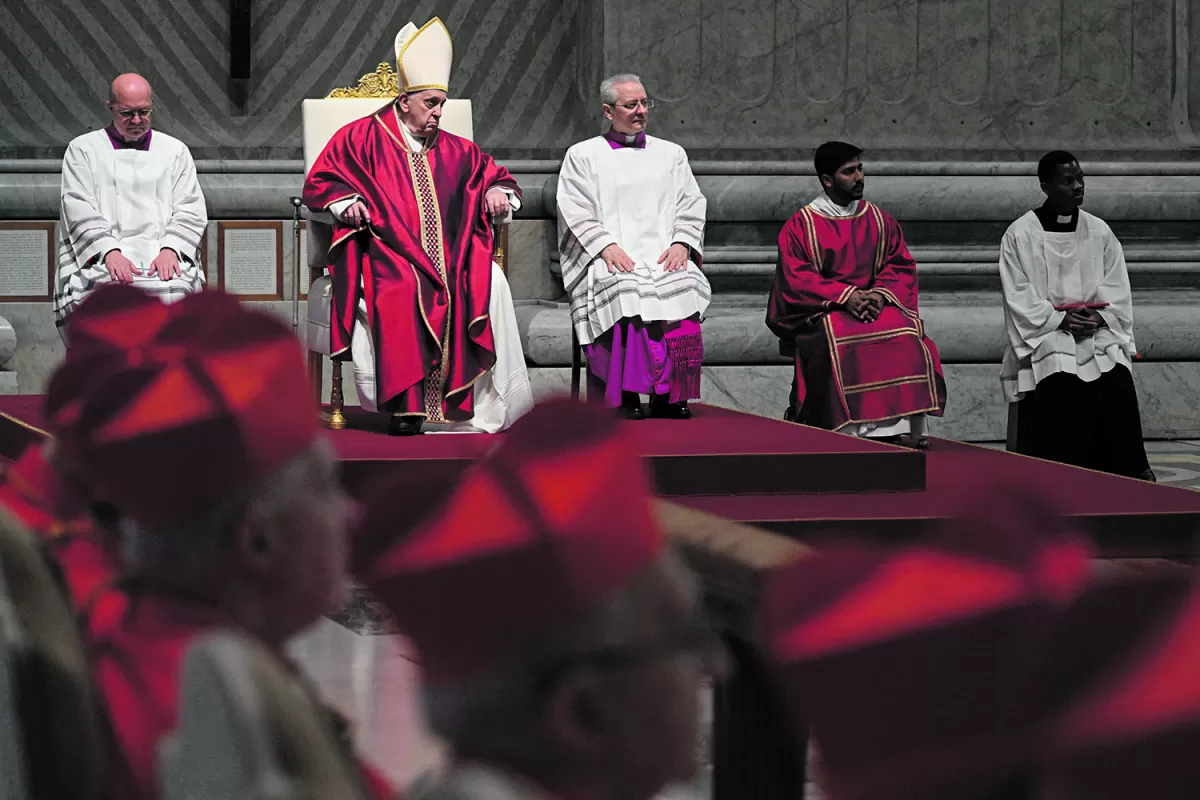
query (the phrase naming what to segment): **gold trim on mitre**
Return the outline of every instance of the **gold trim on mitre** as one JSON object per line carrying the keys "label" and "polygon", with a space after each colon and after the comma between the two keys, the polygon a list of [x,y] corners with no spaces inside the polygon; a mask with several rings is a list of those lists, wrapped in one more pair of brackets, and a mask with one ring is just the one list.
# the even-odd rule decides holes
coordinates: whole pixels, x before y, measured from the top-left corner
{"label": "gold trim on mitre", "polygon": [[448,88],[453,52],[451,37],[445,25],[438,17],[434,17],[418,30],[412,22],[405,25],[397,35],[395,42],[396,58],[400,91],[404,93],[436,89],[448,92]]}
{"label": "gold trim on mitre", "polygon": [[390,63],[381,61],[374,72],[365,74],[360,77],[357,86],[333,89],[326,97],[328,99],[377,98],[394,98],[400,93],[398,75],[394,72]]}

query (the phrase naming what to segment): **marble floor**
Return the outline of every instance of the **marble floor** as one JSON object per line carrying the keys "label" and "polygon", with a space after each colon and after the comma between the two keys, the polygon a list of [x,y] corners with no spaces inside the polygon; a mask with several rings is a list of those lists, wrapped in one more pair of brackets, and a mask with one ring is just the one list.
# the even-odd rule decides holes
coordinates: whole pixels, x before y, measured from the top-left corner
{"label": "marble floor", "polygon": [[[394,633],[383,610],[362,590],[351,590],[346,606],[293,643],[293,653],[324,692],[329,700],[352,720],[359,748],[399,786],[408,786],[424,771],[437,769],[445,757],[442,745],[425,730],[416,696],[418,673],[412,650],[403,638]],[[1160,483],[1200,490],[1200,441],[1147,442],[1148,454]],[[703,774],[691,785],[671,789],[663,796],[672,800],[697,800],[710,794],[708,776]],[[814,788],[809,796],[817,796]]]}

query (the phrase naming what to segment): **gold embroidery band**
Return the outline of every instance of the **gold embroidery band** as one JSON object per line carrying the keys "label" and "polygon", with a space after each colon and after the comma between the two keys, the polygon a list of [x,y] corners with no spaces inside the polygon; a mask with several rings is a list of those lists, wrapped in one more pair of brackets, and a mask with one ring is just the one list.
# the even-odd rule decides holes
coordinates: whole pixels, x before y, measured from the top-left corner
{"label": "gold embroidery band", "polygon": [[886,252],[886,246],[887,232],[881,212],[878,208],[872,204],[868,204],[869,209],[872,217],[875,221],[878,231],[878,238],[876,248],[876,254],[874,268],[874,274],[878,274],[882,269]]}
{"label": "gold embroidery band", "polygon": [[818,238],[816,232],[812,214],[809,208],[805,207],[801,212],[809,247],[811,260],[819,274],[823,268],[823,260]]}
{"label": "gold embroidery band", "polygon": [[439,359],[426,378],[424,390],[424,400],[427,419],[431,422],[444,422],[444,391],[447,374],[452,316],[452,304],[446,266],[442,224],[436,191],[427,152],[409,153],[408,160],[416,196],[421,228],[421,247],[434,265],[447,293],[447,312],[441,339]]}
{"label": "gold embroidery band", "polygon": [[911,328],[897,328],[884,331],[861,334],[856,334],[837,338],[837,343],[839,346],[847,343],[873,341],[890,338],[901,335],[911,335],[915,336],[919,333]]}
{"label": "gold embroidery band", "polygon": [[927,380],[926,375],[907,376],[872,382],[848,386],[844,388],[845,394],[852,394],[881,389],[908,384],[923,383]]}

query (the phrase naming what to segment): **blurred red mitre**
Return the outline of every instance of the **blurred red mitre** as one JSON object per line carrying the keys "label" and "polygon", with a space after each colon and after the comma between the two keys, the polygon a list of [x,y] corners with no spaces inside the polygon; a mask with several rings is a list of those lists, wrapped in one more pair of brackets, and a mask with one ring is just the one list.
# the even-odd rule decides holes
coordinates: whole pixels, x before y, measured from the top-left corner
{"label": "blurred red mitre", "polygon": [[154,530],[194,518],[222,500],[238,497],[312,444],[318,433],[315,410],[309,407],[306,373],[299,341],[285,324],[266,314],[245,308],[232,296],[220,291],[199,292],[169,306],[130,285],[106,285],[93,292],[70,317],[68,356],[49,382],[44,414],[65,466],[82,480],[95,495],[142,525]]}
{"label": "blurred red mitre", "polygon": [[968,501],[929,541],[894,547],[844,543],[792,564],[771,578],[764,614],[766,640],[789,695],[812,729],[821,757],[826,793],[835,800],[929,800],[992,796],[989,790],[1025,781],[1038,713],[1036,684],[1045,648],[1060,610],[1081,588],[1086,578],[1088,547],[1047,503],[1023,490],[991,489]]}
{"label": "blurred red mitre", "polygon": [[653,513],[650,483],[641,459],[613,416],[565,398],[543,402],[514,424],[490,453],[466,471],[456,485],[436,480],[393,484],[377,493],[355,538],[352,570],[388,608],[418,650],[426,680],[445,683],[467,678],[520,653],[523,645],[565,628],[609,596],[659,557],[665,542]]}
{"label": "blurred red mitre", "polygon": [[1058,682],[1050,696],[1059,707],[1047,727],[1045,753],[1047,795],[1064,800],[1119,800],[1134,797],[1152,797],[1156,800],[1190,800],[1200,795],[1200,629],[1200,582],[1186,572],[1128,579],[1095,588],[1074,605],[1056,644],[1052,669],[1047,671]]}

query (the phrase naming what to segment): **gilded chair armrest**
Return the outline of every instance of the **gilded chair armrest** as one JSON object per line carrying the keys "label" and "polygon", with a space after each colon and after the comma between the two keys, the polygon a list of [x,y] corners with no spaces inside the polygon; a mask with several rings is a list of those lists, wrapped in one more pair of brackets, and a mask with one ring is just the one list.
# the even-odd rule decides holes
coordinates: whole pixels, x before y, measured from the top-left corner
{"label": "gilded chair armrest", "polygon": [[494,227],[498,227],[511,224],[513,217],[512,209],[511,208],[503,215],[493,215],[491,220]]}

